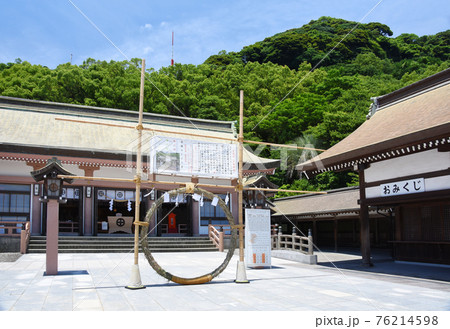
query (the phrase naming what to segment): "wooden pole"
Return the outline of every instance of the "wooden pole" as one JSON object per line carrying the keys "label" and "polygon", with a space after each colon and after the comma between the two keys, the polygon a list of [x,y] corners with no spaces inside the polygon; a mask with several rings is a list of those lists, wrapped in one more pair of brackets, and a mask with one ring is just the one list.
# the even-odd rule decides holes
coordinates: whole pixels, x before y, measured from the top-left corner
{"label": "wooden pole", "polygon": [[361,246],[362,262],[362,266],[367,267],[373,266],[371,259],[370,234],[370,223],[368,206],[366,202],[365,183],[365,165],[361,164],[357,167],[358,171],[359,177],[360,201],[360,232]]}

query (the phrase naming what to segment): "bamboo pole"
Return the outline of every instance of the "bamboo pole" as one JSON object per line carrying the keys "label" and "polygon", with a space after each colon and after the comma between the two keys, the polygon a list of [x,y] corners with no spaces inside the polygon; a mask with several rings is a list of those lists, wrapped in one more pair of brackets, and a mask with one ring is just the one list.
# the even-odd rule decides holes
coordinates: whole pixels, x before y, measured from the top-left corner
{"label": "bamboo pole", "polygon": [[238,139],[239,143],[239,147],[238,152],[239,158],[238,173],[239,171],[238,180],[238,212],[239,234],[239,260],[237,266],[236,278],[235,283],[248,283],[245,267],[244,256],[244,237],[243,214],[243,127],[244,95],[243,90],[240,90],[240,105],[239,128],[239,135]]}
{"label": "bamboo pole", "polygon": [[[171,134],[176,134],[185,136],[200,137],[211,139],[215,139],[227,141],[236,142],[237,140],[236,138],[232,138],[216,136],[198,134],[183,132],[175,131],[171,131],[159,129],[149,128],[144,128],[143,126],[142,130],[145,131],[157,132]],[[64,121],[77,123],[90,124],[101,125],[110,127],[121,128],[136,129],[136,127],[129,126],[125,125],[105,123],[80,120],[61,118],[55,118],[55,120],[60,121]]]}
{"label": "bamboo pole", "polygon": [[145,59],[142,59],[141,80],[140,90],[139,109],[139,114],[138,125],[135,127],[138,131],[138,143],[137,147],[136,168],[136,172],[135,179],[136,183],[135,202],[135,224],[134,231],[135,229],[134,244],[134,264],[138,265],[139,249],[139,231],[140,227],[136,223],[140,221],[140,190],[141,186],[142,166],[142,131],[143,127],[142,123],[143,119],[143,108],[144,92],[145,70]]}
{"label": "bamboo pole", "polygon": [[247,190],[261,191],[274,192],[285,192],[296,193],[315,194],[327,194],[327,192],[319,191],[306,191],[298,190],[280,189],[263,188],[253,187],[245,187],[242,189]]}
{"label": "bamboo pole", "polygon": [[93,181],[102,181],[121,182],[130,182],[134,183],[136,181],[133,179],[117,178],[97,177],[84,176],[66,175],[58,175],[57,178],[64,179],[83,179]]}
{"label": "bamboo pole", "polygon": [[143,113],[144,84],[145,78],[145,59],[142,59],[141,78],[139,105],[139,114],[138,125],[135,127],[138,132],[138,143],[136,159],[136,173],[134,181],[136,185],[135,198],[135,207],[134,230],[134,264],[131,273],[131,279],[130,284],[125,288],[132,289],[141,289],[146,287],[142,285],[138,264],[139,252],[140,210],[140,191],[141,185],[142,163],[142,152],[141,148],[142,142],[142,131],[143,127],[142,123]]}
{"label": "bamboo pole", "polygon": [[[82,179],[94,181],[100,181],[123,182],[128,182],[135,183],[135,179],[114,178],[100,177],[81,176],[63,175],[58,175],[57,178],[74,179]],[[292,190],[286,189],[273,189],[269,188],[247,187],[243,187],[243,190],[251,190],[271,192],[287,192],[294,193],[317,194],[327,194],[327,192],[319,191]],[[161,181],[141,180],[141,184],[150,184],[173,185],[184,186],[191,182],[179,182]],[[195,183],[195,186],[202,187],[229,189],[236,190],[238,187],[231,185],[221,185],[211,184]]]}
{"label": "bamboo pole", "polygon": [[[143,127],[142,130],[145,131],[157,132],[171,134],[176,134],[185,136],[200,137],[211,139],[215,139],[234,142],[239,140],[235,138],[231,138],[215,136],[198,134],[184,132],[170,131],[160,129],[148,128]],[[253,144],[257,144],[271,146],[282,147],[286,148],[297,149],[312,150],[322,152],[326,150],[322,149],[312,148],[307,147],[303,147],[292,145],[279,144],[266,142],[247,140],[243,140],[243,143]],[[64,121],[78,123],[89,124],[102,125],[110,127],[123,128],[135,129],[135,127],[123,125],[106,123],[88,121],[62,118],[55,118],[55,120],[60,121]]]}
{"label": "bamboo pole", "polygon": [[[239,129],[239,164],[238,169],[239,167],[238,197],[239,209],[238,216],[239,226],[243,225],[243,89],[240,92],[240,106]],[[244,260],[244,250],[243,231],[241,226],[239,236],[239,259],[242,263]]]}
{"label": "bamboo pole", "polygon": [[264,142],[247,140],[243,140],[243,142],[251,144],[258,144],[263,145],[280,147],[296,149],[312,150],[316,151],[320,151],[322,152],[326,150],[322,149],[319,149],[306,147],[302,147],[293,145],[289,145],[279,144]]}

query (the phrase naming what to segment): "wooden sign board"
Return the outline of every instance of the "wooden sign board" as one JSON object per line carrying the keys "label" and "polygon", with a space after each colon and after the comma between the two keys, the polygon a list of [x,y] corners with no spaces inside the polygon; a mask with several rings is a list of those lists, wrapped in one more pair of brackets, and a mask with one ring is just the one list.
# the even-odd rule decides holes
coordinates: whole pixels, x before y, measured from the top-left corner
{"label": "wooden sign board", "polygon": [[132,233],[132,226],[134,218],[135,217],[121,216],[108,216],[108,223],[109,229],[108,233],[122,232],[125,233]]}

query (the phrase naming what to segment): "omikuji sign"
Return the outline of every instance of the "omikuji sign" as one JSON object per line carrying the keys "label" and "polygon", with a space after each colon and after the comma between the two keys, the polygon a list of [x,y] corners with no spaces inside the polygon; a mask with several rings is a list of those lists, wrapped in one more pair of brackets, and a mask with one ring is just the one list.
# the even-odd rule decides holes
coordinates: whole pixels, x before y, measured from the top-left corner
{"label": "omikuji sign", "polygon": [[425,182],[423,178],[418,178],[416,179],[408,180],[389,183],[380,185],[380,193],[382,197],[387,197],[392,196],[409,194],[416,193],[425,192]]}

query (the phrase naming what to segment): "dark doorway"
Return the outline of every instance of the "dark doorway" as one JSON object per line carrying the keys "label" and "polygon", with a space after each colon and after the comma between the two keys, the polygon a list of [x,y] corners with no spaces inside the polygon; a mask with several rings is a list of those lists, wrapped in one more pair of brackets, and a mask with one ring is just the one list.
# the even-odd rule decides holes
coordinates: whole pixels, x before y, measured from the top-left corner
{"label": "dark doorway", "polygon": [[185,198],[185,202],[181,202],[177,204],[174,202],[166,202],[162,204],[157,213],[157,236],[192,236],[191,203],[191,197],[189,196]]}

